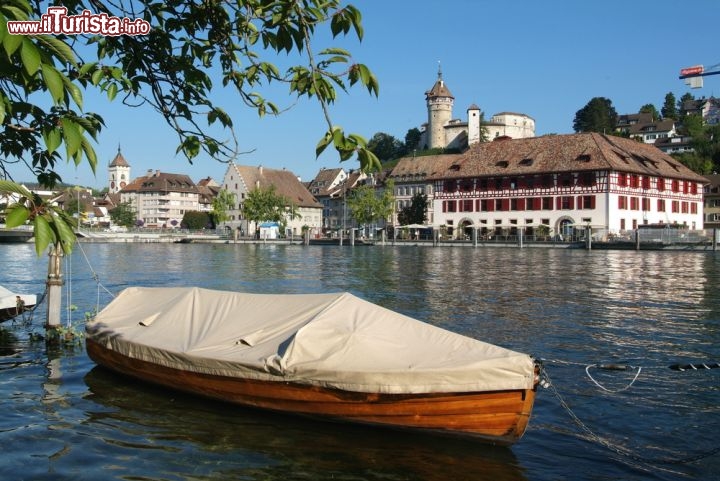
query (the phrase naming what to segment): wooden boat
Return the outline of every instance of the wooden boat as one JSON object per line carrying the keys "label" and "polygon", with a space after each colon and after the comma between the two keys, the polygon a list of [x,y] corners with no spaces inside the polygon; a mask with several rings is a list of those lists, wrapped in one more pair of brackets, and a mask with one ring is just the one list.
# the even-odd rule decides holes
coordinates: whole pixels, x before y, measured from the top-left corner
{"label": "wooden boat", "polygon": [[287,295],[237,293],[196,288],[150,288],[128,287],[87,325],[86,349],[91,359],[98,364],[135,378],[195,394],[243,405],[329,419],[470,436],[502,445],[512,444],[524,434],[532,410],[537,382],[536,365],[530,356],[457,334],[378,306],[347,293]]}
{"label": "wooden boat", "polygon": [[37,295],[19,294],[15,293],[1,286],[0,287],[0,323],[14,318],[31,309],[36,305],[37,299]]}

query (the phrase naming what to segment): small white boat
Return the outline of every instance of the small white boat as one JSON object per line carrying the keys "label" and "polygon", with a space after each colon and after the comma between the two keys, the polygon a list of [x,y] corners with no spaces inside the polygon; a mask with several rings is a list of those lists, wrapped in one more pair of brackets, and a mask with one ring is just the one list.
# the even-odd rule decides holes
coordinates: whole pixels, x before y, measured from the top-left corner
{"label": "small white boat", "polygon": [[374,304],[347,293],[319,294],[250,294],[194,288],[131,288],[125,289],[86,326],[86,346],[90,359],[103,366],[142,380],[204,396],[248,406],[343,421],[470,436],[499,444],[512,444],[522,436],[530,419],[537,383],[537,367],[532,357],[439,328]]}
{"label": "small white boat", "polygon": [[0,322],[6,321],[21,315],[24,312],[31,309],[36,305],[37,299],[37,295],[23,294],[19,294],[12,292],[4,287],[0,286]]}

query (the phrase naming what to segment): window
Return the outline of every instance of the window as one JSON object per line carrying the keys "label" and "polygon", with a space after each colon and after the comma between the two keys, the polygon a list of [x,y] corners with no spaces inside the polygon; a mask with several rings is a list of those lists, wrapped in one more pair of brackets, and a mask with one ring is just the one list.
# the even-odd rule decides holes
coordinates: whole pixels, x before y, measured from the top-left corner
{"label": "window", "polygon": [[661,178],[658,178],[657,181],[657,190],[662,192],[663,191],[665,190],[665,179]]}
{"label": "window", "polygon": [[494,211],[494,208],[495,204],[493,199],[481,199],[480,202],[481,211],[486,212],[490,211]]}
{"label": "window", "polygon": [[630,210],[639,210],[639,198],[637,197],[630,197]]}
{"label": "window", "polygon": [[562,196],[557,198],[557,207],[558,209],[567,210],[572,210],[574,207],[574,197],[570,196]]}
{"label": "window", "polygon": [[627,185],[627,174],[623,173],[619,173],[618,175],[618,179],[617,184],[619,187],[626,187]]}
{"label": "window", "polygon": [[524,198],[513,198],[510,202],[510,210],[515,211],[521,211],[525,210],[525,203],[526,203]]}
{"label": "window", "polygon": [[627,199],[627,197],[625,196],[618,196],[618,209],[624,210],[628,208]]}
{"label": "window", "polygon": [[680,209],[679,201],[672,201],[671,204],[671,212],[674,213],[679,213]]}
{"label": "window", "polygon": [[698,212],[698,208],[697,203],[690,203],[690,213],[693,214],[697,214]]}
{"label": "window", "polygon": [[473,203],[472,199],[466,199],[460,201],[460,212],[472,212],[473,210]]}
{"label": "window", "polygon": [[542,210],[553,210],[553,198],[551,197],[543,197],[542,200]]}
{"label": "window", "polygon": [[597,181],[595,172],[583,172],[579,174],[578,181],[578,185],[584,187],[590,187],[595,186]]}
{"label": "window", "polygon": [[638,188],[640,184],[639,176],[636,174],[631,174],[630,177],[630,187],[633,188]]}
{"label": "window", "polygon": [[672,188],[671,186],[672,192],[678,193],[679,191],[680,193],[680,184],[678,180],[672,180]]}
{"label": "window", "polygon": [[650,189],[651,188],[651,184],[650,177],[648,176],[643,176],[642,179],[642,188],[646,190]]}
{"label": "window", "polygon": [[647,212],[651,210],[650,207],[650,199],[648,198],[642,198],[642,211]]}
{"label": "window", "polygon": [[594,209],[595,207],[595,196],[591,195],[587,196],[584,196],[578,197],[578,208],[583,209]]}
{"label": "window", "polygon": [[560,174],[558,180],[558,185],[562,187],[572,187],[574,183],[573,174],[569,173],[563,173],[565,174]]}

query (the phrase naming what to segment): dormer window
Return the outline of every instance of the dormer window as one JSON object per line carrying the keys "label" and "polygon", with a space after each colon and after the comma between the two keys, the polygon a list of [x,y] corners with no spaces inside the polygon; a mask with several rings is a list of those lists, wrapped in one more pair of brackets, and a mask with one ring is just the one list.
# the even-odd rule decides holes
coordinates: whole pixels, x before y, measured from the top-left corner
{"label": "dormer window", "polygon": [[534,159],[528,158],[523,158],[519,163],[519,165],[524,166],[530,166],[534,163]]}
{"label": "dormer window", "polygon": [[588,162],[592,159],[591,158],[590,154],[581,154],[577,156],[575,160],[581,162]]}
{"label": "dormer window", "polygon": [[509,166],[509,162],[505,160],[503,160],[496,162],[496,164],[495,164],[497,167],[506,168]]}

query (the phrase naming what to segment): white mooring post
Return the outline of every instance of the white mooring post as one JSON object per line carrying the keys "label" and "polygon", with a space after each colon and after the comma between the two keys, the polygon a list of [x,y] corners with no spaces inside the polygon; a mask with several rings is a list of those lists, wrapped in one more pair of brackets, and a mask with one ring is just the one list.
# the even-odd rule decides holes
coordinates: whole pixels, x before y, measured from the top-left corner
{"label": "white mooring post", "polygon": [[46,329],[54,329],[60,326],[61,309],[62,289],[64,282],[62,271],[62,262],[63,252],[60,244],[56,244],[51,247],[49,252],[48,275],[46,283],[47,287],[47,320]]}

